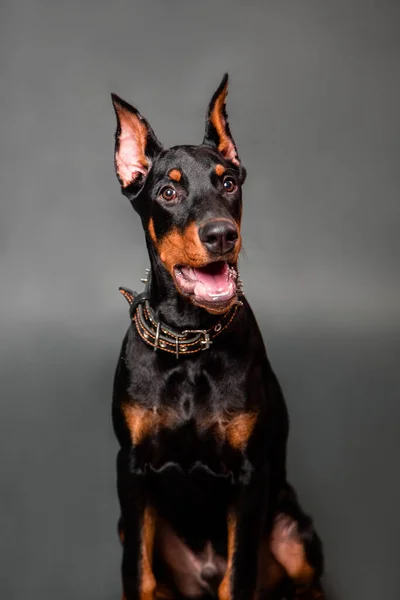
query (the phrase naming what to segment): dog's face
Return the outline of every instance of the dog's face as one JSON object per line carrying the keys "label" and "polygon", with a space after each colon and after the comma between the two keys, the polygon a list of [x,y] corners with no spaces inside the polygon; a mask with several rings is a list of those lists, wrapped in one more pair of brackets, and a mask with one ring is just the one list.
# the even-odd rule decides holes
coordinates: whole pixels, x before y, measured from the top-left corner
{"label": "dog's face", "polygon": [[205,137],[202,144],[197,146],[178,146],[164,150],[146,120],[133,107],[114,95],[113,102],[117,117],[115,156],[115,168],[123,192],[129,199],[142,220],[148,242],[158,255],[162,266],[172,279],[178,291],[192,303],[216,314],[226,312],[236,302],[237,261],[241,246],[241,235],[240,231],[242,207],[241,187],[245,178],[245,170],[241,165],[227,120],[225,101],[227,93],[227,75],[211,100],[207,116]]}

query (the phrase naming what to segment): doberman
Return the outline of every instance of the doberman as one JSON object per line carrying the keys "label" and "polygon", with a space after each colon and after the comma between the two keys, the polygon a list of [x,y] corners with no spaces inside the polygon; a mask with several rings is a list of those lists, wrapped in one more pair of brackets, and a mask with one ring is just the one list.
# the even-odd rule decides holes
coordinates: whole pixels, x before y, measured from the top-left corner
{"label": "doberman", "polygon": [[238,258],[241,247],[242,187],[246,176],[225,113],[228,78],[226,74],[208,106],[204,143],[163,148],[146,120],[137,110],[115,95],[111,95],[117,119],[115,151],[115,168],[121,189],[141,218],[150,259],[146,287],[141,294],[120,288],[130,305],[131,325],[124,339],[116,371],[113,395],[113,425],[120,447],[117,460],[117,485],[121,512],[119,532],[123,547],[122,574],[123,600],[216,597],[220,600],[250,600],[254,598],[324,598],[321,582],[323,563],[322,545],[310,518],[303,512],[286,477],[287,410],[281,389],[269,362],[258,325],[243,292],[238,270]]}

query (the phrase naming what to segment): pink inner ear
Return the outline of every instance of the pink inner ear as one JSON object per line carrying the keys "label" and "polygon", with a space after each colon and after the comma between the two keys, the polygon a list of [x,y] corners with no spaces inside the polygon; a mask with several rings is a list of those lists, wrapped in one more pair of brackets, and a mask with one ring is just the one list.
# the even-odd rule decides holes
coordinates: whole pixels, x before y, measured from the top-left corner
{"label": "pink inner ear", "polygon": [[118,175],[123,187],[127,187],[141,174],[146,176],[149,169],[149,162],[145,154],[145,149],[147,138],[147,130],[144,124],[136,115],[132,114],[121,108],[118,112],[121,130],[119,138],[119,146],[115,158],[115,162]]}
{"label": "pink inner ear", "polygon": [[237,165],[240,165],[237,155],[235,147],[231,139],[226,133],[226,121],[222,114],[220,117],[222,127],[222,131],[225,132],[220,138],[221,139],[220,143],[218,147],[219,152],[228,160],[232,162]]}
{"label": "pink inner ear", "polygon": [[234,145],[230,142],[225,142],[220,144],[218,149],[223,156],[228,160],[232,162],[237,165],[241,164],[239,163]]}

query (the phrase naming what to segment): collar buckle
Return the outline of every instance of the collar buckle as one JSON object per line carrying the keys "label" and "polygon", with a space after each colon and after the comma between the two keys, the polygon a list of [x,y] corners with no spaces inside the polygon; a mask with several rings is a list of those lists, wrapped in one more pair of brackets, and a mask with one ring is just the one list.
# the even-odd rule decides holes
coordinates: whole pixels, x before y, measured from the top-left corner
{"label": "collar buckle", "polygon": [[204,339],[200,340],[200,343],[202,347],[201,350],[208,350],[213,342],[210,338],[210,333],[206,330],[186,330],[182,332],[183,335],[187,334],[198,333],[203,335]]}

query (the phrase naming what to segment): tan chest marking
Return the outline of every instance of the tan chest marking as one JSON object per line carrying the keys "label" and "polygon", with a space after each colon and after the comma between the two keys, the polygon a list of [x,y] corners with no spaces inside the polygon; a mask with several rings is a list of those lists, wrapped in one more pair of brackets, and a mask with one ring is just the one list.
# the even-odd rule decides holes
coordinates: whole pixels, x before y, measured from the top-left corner
{"label": "tan chest marking", "polygon": [[[149,409],[133,404],[127,403],[122,406],[122,410],[126,424],[130,433],[132,443],[136,445],[141,443],[145,438],[156,435],[163,429],[173,428],[185,422],[185,418],[172,408],[159,408]],[[200,434],[208,430],[212,430],[219,439],[228,443],[232,448],[243,451],[246,447],[249,439],[253,431],[257,418],[257,413],[253,412],[242,412],[232,416],[222,415],[211,415],[196,421],[196,428]]]}
{"label": "tan chest marking", "polygon": [[244,450],[253,431],[257,418],[257,413],[253,412],[243,412],[232,416],[221,416],[215,415],[208,417],[201,421],[199,428],[202,430],[213,429],[218,437],[229,444],[233,449]]}
{"label": "tan chest marking", "polygon": [[131,440],[133,444],[140,444],[146,438],[157,434],[162,428],[171,428],[178,424],[181,418],[176,412],[171,409],[165,409],[159,410],[156,406],[154,409],[150,409],[127,403],[122,406],[122,412],[123,412],[126,424],[130,433]]}

